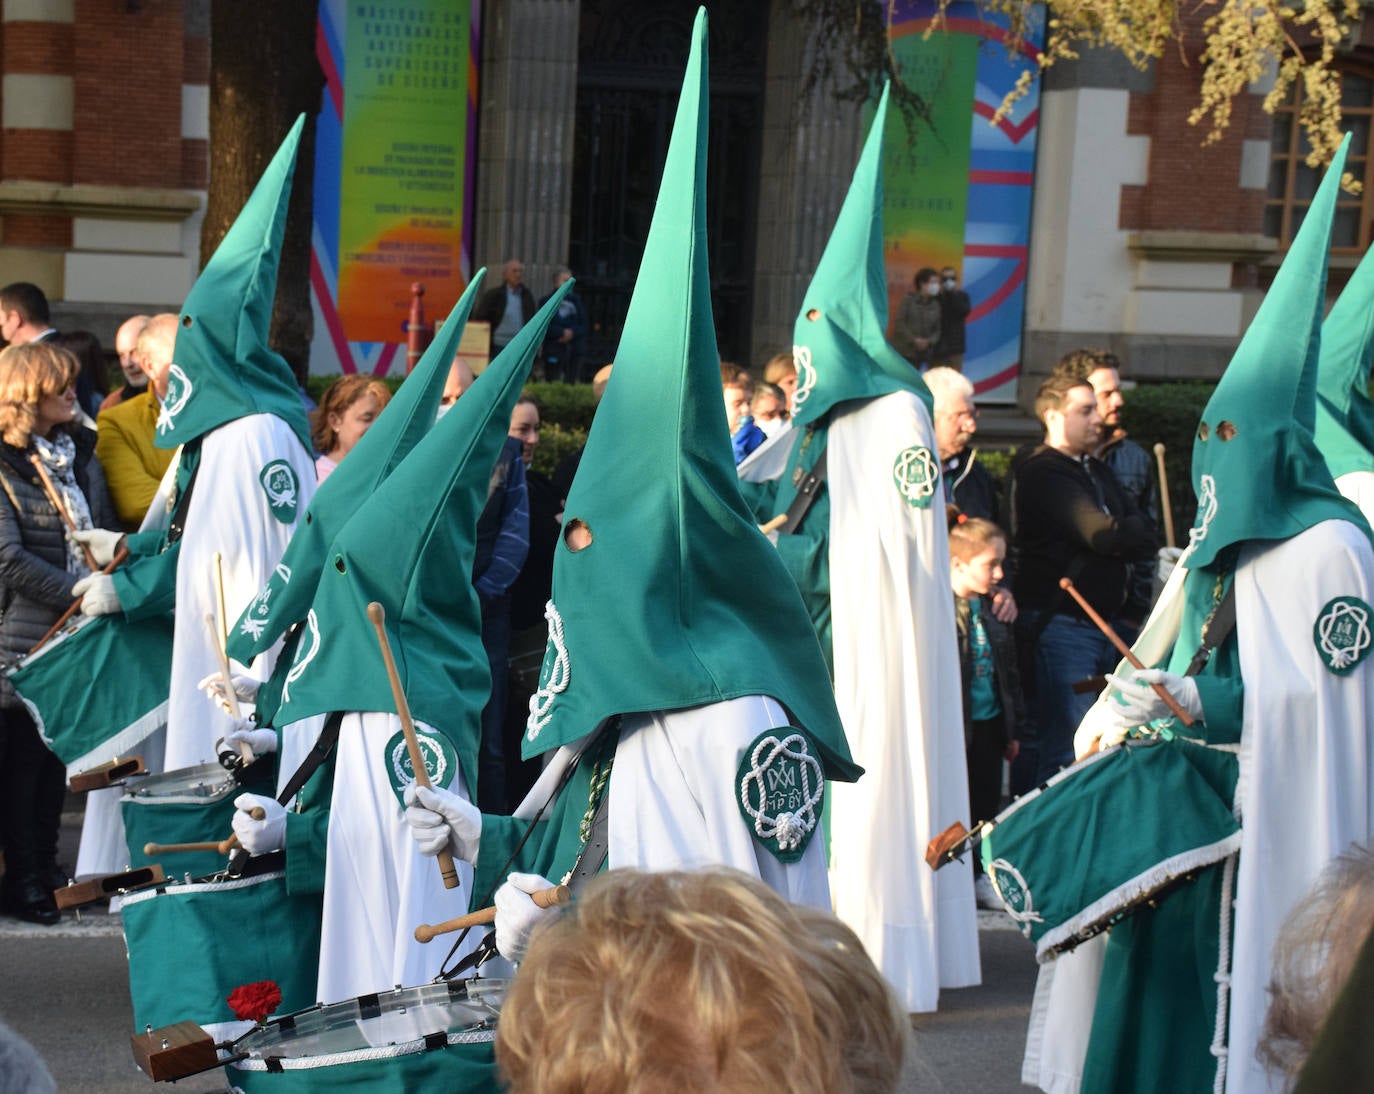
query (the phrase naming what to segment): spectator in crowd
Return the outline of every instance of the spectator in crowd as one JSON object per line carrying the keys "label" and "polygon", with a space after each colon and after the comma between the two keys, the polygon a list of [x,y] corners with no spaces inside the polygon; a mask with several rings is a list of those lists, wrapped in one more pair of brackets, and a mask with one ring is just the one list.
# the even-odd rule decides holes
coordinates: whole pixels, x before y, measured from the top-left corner
{"label": "spectator in crowd", "polygon": [[138,339],[151,317],[141,314],[130,317],[116,330],[115,347],[121,369],[126,381],[119,389],[106,395],[99,408],[102,412],[110,407],[123,402],[147,390],[148,378],[138,366],[136,348]]}
{"label": "spectator in crowd", "polygon": [[313,417],[312,428],[312,443],[320,455],[314,460],[319,482],[323,482],[372,425],[391,399],[390,389],[379,379],[367,375],[355,374],[339,378],[326,390]]}
{"label": "spectator in crowd", "polygon": [[[54,509],[30,457],[37,456],[77,529],[111,528],[114,519],[90,431],[74,424],[76,409],[75,382],[79,366],[73,356],[54,344],[15,343],[0,353],[0,557],[0,593],[6,606],[0,621],[0,653],[9,661],[28,653],[74,598],[73,587],[90,572],[78,547],[67,540],[63,519]],[[50,926],[60,919],[51,892],[67,883],[67,872],[57,865],[58,837],[66,774],[63,763],[42,744],[36,725],[6,678],[0,681],[0,845],[6,863],[0,899],[5,911],[29,922]]]}
{"label": "spectator in crowd", "polygon": [[36,285],[26,282],[14,282],[0,289],[0,339],[11,345],[52,339],[57,333],[50,324],[49,306],[46,296]]}
{"label": "spectator in crowd", "polygon": [[934,364],[961,371],[966,347],[966,321],[972,307],[968,293],[960,289],[958,270],[947,266],[940,272],[941,284],[938,300],[940,305],[940,337],[933,350]]}
{"label": "spectator in crowd", "polygon": [[789,419],[788,396],[780,387],[773,383],[766,381],[756,386],[750,406],[750,417],[756,427],[762,431],[765,437],[771,438],[785,426]]}
{"label": "spectator in crowd", "polygon": [[887,1094],[896,1088],[907,1038],[905,1014],[851,930],[827,913],[788,903],[760,882],[737,871],[643,873],[621,868],[598,877],[562,917],[536,933],[505,1003],[495,1052],[512,1094],[557,1090],[708,1090],[724,1094],[746,1094],[785,1087],[794,1094]]}
{"label": "spectator in crowd", "polygon": [[[573,289],[564,298],[546,336],[542,351],[545,379],[550,381],[559,380],[569,383],[580,381],[588,327],[586,310],[577,292]],[[571,270],[561,266],[553,278],[554,291],[572,277]],[[538,302],[542,306],[551,297],[551,292]]]}
{"label": "spectator in crowd", "polygon": [[164,374],[170,364],[175,328],[153,324],[150,320],[143,323],[128,365],[123,365],[126,377],[131,377],[131,369],[143,377],[144,385],[141,391],[106,409],[97,419],[97,453],[104,472],[120,527],[127,531],[137,531],[158,492],[160,483],[175,455],[174,450],[155,445],[156,425],[160,407],[156,384],[148,381],[154,370]]}
{"label": "spectator in crowd", "polygon": [[[482,736],[478,762],[478,802],[483,813],[502,814],[506,810],[505,769],[503,736],[509,675],[508,659],[511,629],[511,589],[525,564],[530,544],[529,498],[523,454],[527,446],[531,459],[538,440],[538,408],[530,401],[523,401],[512,410],[511,430],[490,477],[486,504],[478,520],[472,579],[480,602],[482,639],[491,670],[492,689],[480,723]],[[452,405],[473,382],[471,371],[455,356],[440,407]],[[517,417],[521,417],[521,435],[515,435]]]}
{"label": "spectator in crowd", "polygon": [[992,521],[997,519],[999,506],[998,489],[990,473],[977,460],[977,451],[970,445],[976,433],[978,412],[974,402],[974,385],[953,368],[938,366],[927,371],[925,381],[934,399],[933,423],[940,461],[946,503],[955,505],[967,516]]}
{"label": "spectator in crowd", "polygon": [[1114,648],[1058,582],[1067,575],[1103,619],[1117,620],[1128,601],[1132,562],[1155,554],[1154,529],[1109,469],[1091,454],[1100,443],[1102,423],[1093,389],[1087,381],[1058,376],[1043,382],[1034,406],[1046,432],[1045,440],[1014,468],[1012,478],[1010,508],[1018,565],[1012,585],[1021,611],[1018,640],[1034,660],[1033,713],[1039,736],[1036,782],[1042,781],[1073,760],[1073,738],[1076,727],[1094,700],[1094,694],[1075,695],[1072,685],[1111,670],[1118,658]]}
{"label": "spectator in crowd", "polygon": [[507,260],[503,267],[503,284],[483,292],[471,316],[473,320],[491,324],[489,354],[492,358],[505,347],[518,331],[535,314],[536,306],[532,292],[523,282],[524,267],[520,260],[512,258]]}
{"label": "spectator in crowd", "polygon": [[941,334],[940,274],[932,268],[924,267],[919,269],[914,278],[914,291],[907,294],[900,303],[897,318],[893,326],[892,346],[913,366],[923,371],[933,363],[936,345]]}
{"label": "spectator in crowd", "polygon": [[[1367,845],[1355,845],[1328,863],[1310,892],[1286,917],[1275,942],[1269,1006],[1259,1044],[1260,1060],[1291,1083],[1302,1073],[1313,1089],[1367,1089],[1374,1078],[1374,1046],[1369,993],[1374,982],[1374,854]],[[1315,1081],[1320,1074],[1342,1081],[1324,1087]],[[1334,1007],[1344,997],[1346,1014],[1341,1015]],[[1303,1069],[1312,1056],[1311,1075]]]}
{"label": "spectator in crowd", "polygon": [[789,415],[794,411],[793,400],[797,385],[797,373],[794,359],[789,352],[771,357],[765,365],[763,376],[764,382],[775,386],[782,390],[787,400],[787,408]]}
{"label": "spectator in crowd", "polygon": [[78,360],[79,368],[76,384],[78,407],[88,421],[84,423],[92,426],[109,389],[108,371],[103,348],[95,335],[88,331],[78,330],[58,333],[52,340],[69,351]]}
{"label": "spectator in crowd", "polygon": [[[1120,389],[1120,362],[1116,355],[1104,349],[1077,349],[1062,357],[1053,374],[1086,381],[1092,386],[1103,425],[1103,434],[1094,455],[1109,467],[1141,513],[1150,521],[1157,539],[1160,520],[1154,462],[1144,448],[1128,438],[1121,424],[1121,413],[1124,402]],[[1153,599],[1154,559],[1134,562],[1128,602],[1121,612],[1122,635],[1128,643],[1132,642],[1149,611]]]}
{"label": "spectator in crowd", "polygon": [[[992,596],[1001,580],[1006,550],[1006,536],[995,523],[955,512],[950,527],[951,586],[955,600],[955,618],[959,641],[965,742],[967,758],[971,823],[992,819],[1000,811],[1003,763],[1015,760],[1025,713],[1014,640],[1010,629],[992,612]],[[975,855],[975,899],[980,908],[1000,909],[1003,905]]]}
{"label": "spectator in crowd", "polygon": [[473,373],[461,356],[456,354],[453,359],[447,380],[440,399],[439,417],[441,417],[474,382]]}
{"label": "spectator in crowd", "polygon": [[741,428],[742,422],[747,418],[753,389],[753,381],[746,370],[731,362],[721,360],[720,371],[728,428],[732,436]]}

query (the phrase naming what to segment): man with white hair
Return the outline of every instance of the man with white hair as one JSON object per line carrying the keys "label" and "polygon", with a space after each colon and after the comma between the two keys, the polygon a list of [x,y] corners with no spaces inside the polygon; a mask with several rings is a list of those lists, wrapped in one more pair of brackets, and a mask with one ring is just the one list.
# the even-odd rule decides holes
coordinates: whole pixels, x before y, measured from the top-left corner
{"label": "man with white hair", "polygon": [[942,473],[946,502],[954,504],[966,515],[996,522],[998,518],[998,492],[992,476],[977,460],[977,451],[969,446],[977,431],[977,412],[974,402],[975,389],[971,381],[953,368],[941,366],[927,370],[925,379],[934,399],[933,423]]}

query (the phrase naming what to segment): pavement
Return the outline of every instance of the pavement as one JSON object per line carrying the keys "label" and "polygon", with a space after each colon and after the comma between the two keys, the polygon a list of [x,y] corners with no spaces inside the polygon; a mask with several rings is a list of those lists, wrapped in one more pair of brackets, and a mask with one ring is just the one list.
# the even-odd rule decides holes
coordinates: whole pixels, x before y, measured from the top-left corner
{"label": "pavement", "polygon": [[[128,1044],[134,1021],[128,993],[128,965],[119,918],[98,907],[77,919],[69,913],[58,926],[43,928],[0,916],[0,1017],[32,1044],[48,1064],[63,1094],[149,1094],[154,1085],[135,1067]],[[903,1094],[997,1094],[1024,1091],[1018,1077],[1036,971],[1031,948],[1004,914],[982,911],[978,913],[984,984],[978,987],[942,992],[939,1012],[912,1017],[912,1037],[899,1090]],[[180,1081],[173,1090],[187,1094],[227,1091],[222,1073],[218,1071]],[[64,848],[70,841],[74,858],[74,833],[80,816],[64,816]],[[168,954],[168,976],[175,975],[175,954]]]}

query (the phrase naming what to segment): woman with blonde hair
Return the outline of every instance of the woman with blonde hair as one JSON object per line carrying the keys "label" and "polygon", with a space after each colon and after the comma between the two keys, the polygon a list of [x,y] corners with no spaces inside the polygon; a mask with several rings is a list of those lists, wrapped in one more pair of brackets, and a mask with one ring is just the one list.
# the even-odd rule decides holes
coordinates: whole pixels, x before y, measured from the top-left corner
{"label": "woman with blonde hair", "polygon": [[312,442],[319,455],[316,462],[318,482],[322,483],[371,426],[391,399],[390,389],[379,379],[369,375],[354,374],[342,377],[327,388],[312,418]]}
{"label": "woman with blonde hair", "polygon": [[[37,457],[67,515],[78,529],[118,527],[95,454],[95,433],[75,424],[77,361],[69,351],[48,342],[12,345],[0,353],[0,656],[11,661],[29,651],[73,600],[73,586],[90,572],[79,549],[65,535],[64,518],[49,499],[32,458]],[[51,891],[67,882],[66,874],[57,864],[57,840],[65,782],[65,767],[43,744],[28,712],[4,677],[0,677],[0,845],[5,857],[5,874],[0,887],[0,907],[26,921],[50,926],[60,919]]]}

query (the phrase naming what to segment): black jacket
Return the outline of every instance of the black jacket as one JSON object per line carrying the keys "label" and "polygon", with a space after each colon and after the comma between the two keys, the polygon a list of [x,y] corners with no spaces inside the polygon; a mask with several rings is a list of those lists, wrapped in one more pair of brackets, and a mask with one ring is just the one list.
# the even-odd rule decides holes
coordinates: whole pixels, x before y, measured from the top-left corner
{"label": "black jacket", "polygon": [[[502,320],[506,311],[507,286],[504,282],[482,293],[471,314],[473,320],[489,322],[493,335]],[[536,312],[535,300],[529,288],[522,284],[520,291],[522,316],[522,325],[529,322]]]}
{"label": "black jacket", "polygon": [[[981,614],[991,649],[995,675],[995,684],[1002,709],[1003,731],[1002,741],[1004,745],[1020,738],[1026,717],[1015,639],[1010,629],[992,614],[990,602],[985,601]],[[966,747],[970,743],[972,734],[971,695],[973,660],[970,645],[970,608],[968,599],[955,596],[956,622],[961,670],[964,728]]]}
{"label": "black jacket", "polygon": [[[72,587],[80,578],[66,569],[67,548],[62,520],[46,496],[26,451],[0,442],[0,657],[8,663],[27,653],[72,602]],[[77,482],[88,501],[94,526],[113,529],[118,526],[101,469],[94,455],[95,433],[78,427],[72,431],[77,448],[75,471]],[[13,706],[16,700],[7,680],[0,675],[0,706]]]}
{"label": "black jacket", "polygon": [[1098,613],[1108,620],[1117,618],[1125,607],[1129,591],[1130,563],[1153,555],[1155,548],[1154,526],[1136,507],[1111,470],[1092,456],[1080,461],[1042,444],[1013,468],[1009,508],[1015,565],[1013,590],[1021,611],[1050,611],[1080,619],[1087,618],[1074,600],[1058,588],[1060,579],[1075,569],[1074,584]]}
{"label": "black jacket", "polygon": [[976,460],[976,449],[966,448],[943,467],[943,480],[946,484],[947,501],[957,506],[961,512],[972,518],[984,519],[995,523],[999,522],[999,493],[996,482],[986,468]]}

